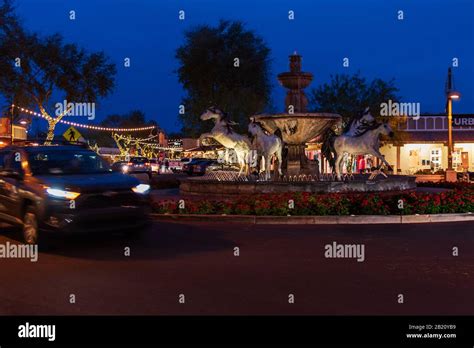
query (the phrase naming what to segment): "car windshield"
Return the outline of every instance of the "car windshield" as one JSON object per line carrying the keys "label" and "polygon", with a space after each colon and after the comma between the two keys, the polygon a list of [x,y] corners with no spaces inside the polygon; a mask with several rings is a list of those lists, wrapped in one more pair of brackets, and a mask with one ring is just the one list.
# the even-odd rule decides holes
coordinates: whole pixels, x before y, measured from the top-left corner
{"label": "car windshield", "polygon": [[79,174],[107,173],[112,172],[107,162],[94,152],[86,150],[74,149],[32,149],[27,152],[29,152],[29,161],[31,170],[34,175],[56,175]]}

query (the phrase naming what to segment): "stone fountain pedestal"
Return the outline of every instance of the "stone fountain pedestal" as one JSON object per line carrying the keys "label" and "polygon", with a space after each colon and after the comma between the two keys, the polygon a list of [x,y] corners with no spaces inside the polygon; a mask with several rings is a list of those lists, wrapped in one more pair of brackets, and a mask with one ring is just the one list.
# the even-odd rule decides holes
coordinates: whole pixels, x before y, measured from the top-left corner
{"label": "stone fountain pedestal", "polygon": [[327,129],[340,122],[341,116],[337,114],[327,113],[297,113],[291,114],[283,113],[281,114],[265,114],[253,116],[253,119],[258,122],[271,134],[277,134],[281,136],[285,146],[285,150],[283,158],[283,166],[284,171],[287,176],[295,176],[309,174],[314,175],[317,170],[308,159],[305,153],[306,143],[324,133]]}
{"label": "stone fountain pedestal", "polygon": [[287,145],[286,172],[287,176],[292,176],[304,174],[313,174],[311,170],[308,165],[308,160],[305,154],[306,145],[301,145],[299,144],[295,145]]}

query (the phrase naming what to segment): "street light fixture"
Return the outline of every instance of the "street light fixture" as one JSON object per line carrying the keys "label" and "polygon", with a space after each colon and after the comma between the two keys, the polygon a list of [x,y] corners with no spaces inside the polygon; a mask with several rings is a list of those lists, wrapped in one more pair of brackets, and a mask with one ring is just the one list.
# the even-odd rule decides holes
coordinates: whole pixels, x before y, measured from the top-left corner
{"label": "street light fixture", "polygon": [[448,93],[447,97],[451,99],[456,99],[454,100],[460,99],[461,95],[459,92],[455,91],[452,91]]}
{"label": "street light fixture", "polygon": [[460,100],[461,95],[458,91],[454,90],[451,68],[448,68],[448,77],[446,89],[447,104],[448,122],[448,167],[446,171],[446,181],[457,181],[457,175],[453,168],[453,156],[454,148],[453,144],[452,121],[452,100]]}

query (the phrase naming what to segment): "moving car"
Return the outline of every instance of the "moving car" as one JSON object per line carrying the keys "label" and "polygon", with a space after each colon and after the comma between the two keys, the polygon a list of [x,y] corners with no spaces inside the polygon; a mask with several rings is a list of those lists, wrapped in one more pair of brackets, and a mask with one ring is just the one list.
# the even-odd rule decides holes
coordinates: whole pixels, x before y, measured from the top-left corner
{"label": "moving car", "polygon": [[141,184],[138,179],[111,170],[107,162],[94,152],[84,147],[71,145],[51,146],[29,146],[10,146],[0,150],[0,220],[21,227],[22,237],[26,244],[37,244],[42,231],[58,232],[95,232],[124,230],[129,233],[135,233],[148,224],[150,185]]}
{"label": "moving car", "polygon": [[152,170],[150,161],[145,157],[131,157],[128,162],[127,165],[126,173],[131,174],[136,174],[143,173],[147,174],[150,179],[152,175]]}

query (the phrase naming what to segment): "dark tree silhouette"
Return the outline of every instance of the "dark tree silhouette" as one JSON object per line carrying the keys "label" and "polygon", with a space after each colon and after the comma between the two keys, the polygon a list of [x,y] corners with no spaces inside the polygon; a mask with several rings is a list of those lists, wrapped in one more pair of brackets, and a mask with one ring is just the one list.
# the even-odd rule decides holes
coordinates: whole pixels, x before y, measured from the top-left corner
{"label": "dark tree silhouette", "polygon": [[179,115],[183,133],[189,136],[198,136],[205,131],[209,130],[211,126],[210,122],[203,122],[198,118],[208,106],[216,106],[229,114],[230,119],[238,123],[238,131],[247,131],[248,118],[253,114],[261,112],[270,104],[271,85],[269,81],[269,56],[270,50],[261,38],[251,31],[245,29],[244,25],[240,22],[221,21],[216,27],[205,25],[199,26],[185,33],[185,43],[176,50],[176,57],[179,62],[178,75],[186,93],[183,102],[185,113]]}
{"label": "dark tree silhouette", "polygon": [[397,95],[398,90],[394,84],[394,80],[386,81],[378,79],[368,82],[359,73],[352,75],[339,75],[331,76],[331,81],[311,90],[309,95],[310,107],[311,111],[330,112],[337,113],[341,115],[343,119],[343,126],[347,125],[355,117],[360,116],[367,106],[369,107],[372,115],[376,117],[380,116],[380,104],[389,100],[398,101],[399,97]]}

